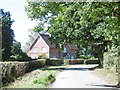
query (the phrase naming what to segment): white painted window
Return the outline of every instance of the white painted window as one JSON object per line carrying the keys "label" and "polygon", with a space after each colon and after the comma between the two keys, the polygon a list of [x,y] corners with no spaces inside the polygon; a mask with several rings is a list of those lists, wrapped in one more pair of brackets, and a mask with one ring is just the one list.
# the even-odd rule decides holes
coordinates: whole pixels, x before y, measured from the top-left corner
{"label": "white painted window", "polygon": [[34,53],[37,53],[37,47],[34,47],[33,50]]}
{"label": "white painted window", "polygon": [[45,53],[47,51],[45,47],[42,47],[41,50],[41,52]]}

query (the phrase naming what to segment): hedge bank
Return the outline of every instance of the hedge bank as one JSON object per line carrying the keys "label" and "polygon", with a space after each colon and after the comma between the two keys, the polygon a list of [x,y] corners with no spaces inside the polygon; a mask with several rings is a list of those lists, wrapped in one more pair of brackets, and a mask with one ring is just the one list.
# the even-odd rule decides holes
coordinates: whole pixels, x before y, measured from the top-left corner
{"label": "hedge bank", "polygon": [[18,62],[20,63],[16,62],[0,62],[0,70],[1,74],[2,84],[4,85],[15,80],[15,78],[16,78],[26,73],[29,69],[29,63],[27,62]]}
{"label": "hedge bank", "polygon": [[0,62],[0,77],[1,75],[0,79],[2,80],[2,85],[5,85],[9,83],[14,81],[17,77],[21,76],[28,72],[32,69],[44,67],[46,64],[46,60],[44,59],[40,60],[38,60],[26,62]]}
{"label": "hedge bank", "polygon": [[63,63],[61,59],[47,59],[46,62],[47,65],[50,66],[62,65],[62,63]]}
{"label": "hedge bank", "polygon": [[[63,63],[61,59],[37,59],[39,60],[26,61],[22,62],[24,61],[20,62],[21,61],[17,62],[0,62],[0,72],[1,76],[0,74],[2,81],[3,85],[7,84],[8,83],[12,82],[18,77],[23,75],[28,72],[32,69],[41,68],[47,65],[48,66],[62,65]],[[65,61],[64,59],[64,64],[66,65],[81,64],[86,64],[84,63],[89,64],[97,64],[100,62],[97,60],[92,60],[76,59],[66,59]]]}
{"label": "hedge bank", "polygon": [[65,59],[64,62],[65,65],[69,65],[80,64],[99,64],[99,60],[97,59]]}

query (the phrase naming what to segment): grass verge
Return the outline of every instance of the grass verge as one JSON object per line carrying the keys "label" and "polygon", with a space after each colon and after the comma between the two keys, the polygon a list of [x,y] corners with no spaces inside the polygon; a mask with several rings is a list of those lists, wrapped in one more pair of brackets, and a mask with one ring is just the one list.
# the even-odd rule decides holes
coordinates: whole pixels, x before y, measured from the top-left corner
{"label": "grass verge", "polygon": [[116,85],[118,82],[118,73],[117,73],[113,70],[112,70],[98,69],[99,68],[95,69],[95,73],[99,76],[104,78],[105,80],[106,81],[111,84]]}
{"label": "grass verge", "polygon": [[47,88],[48,85],[55,80],[55,75],[63,69],[67,68],[69,66],[50,66],[46,67],[34,70],[24,75],[23,76],[16,79],[15,82],[11,83],[7,86],[3,87],[4,88]]}

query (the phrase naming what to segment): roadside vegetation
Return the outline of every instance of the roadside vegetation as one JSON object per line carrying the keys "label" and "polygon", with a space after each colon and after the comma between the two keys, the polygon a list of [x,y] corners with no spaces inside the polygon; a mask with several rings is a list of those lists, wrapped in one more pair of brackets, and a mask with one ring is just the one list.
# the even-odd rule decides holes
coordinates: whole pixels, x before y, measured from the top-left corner
{"label": "roadside vegetation", "polygon": [[11,83],[7,86],[3,87],[4,88],[47,88],[50,83],[54,82],[55,78],[55,74],[56,76],[58,72],[59,73],[62,69],[69,67],[67,66],[48,66],[50,67],[45,67],[43,68],[34,70],[22,76],[17,78],[15,81],[16,82]]}
{"label": "roadside vegetation", "polygon": [[115,72],[117,71],[110,69],[112,70],[100,69],[95,69],[95,73],[99,76],[103,78],[104,80],[113,85],[117,85],[118,81],[118,73]]}

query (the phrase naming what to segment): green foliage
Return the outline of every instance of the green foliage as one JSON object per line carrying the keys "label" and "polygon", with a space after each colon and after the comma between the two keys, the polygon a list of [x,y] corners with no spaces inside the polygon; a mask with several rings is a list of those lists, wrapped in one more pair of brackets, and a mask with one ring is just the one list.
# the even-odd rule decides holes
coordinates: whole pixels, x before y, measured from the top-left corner
{"label": "green foliage", "polygon": [[60,59],[46,59],[46,65],[50,66],[61,65],[62,65],[63,61]]}
{"label": "green foliage", "polygon": [[33,61],[29,61],[29,67],[31,70],[44,67],[45,65],[46,67],[46,60],[44,59],[40,59]]}
{"label": "green foliage", "polygon": [[1,17],[2,21],[2,50],[3,48],[2,55],[2,60],[5,61],[10,59],[11,53],[11,46],[13,41],[14,35],[14,33],[12,29],[11,30],[11,26],[13,22],[13,20],[11,20],[11,17],[10,12],[4,12],[4,10],[2,9],[0,9],[0,16],[3,16]]}
{"label": "green foliage", "polygon": [[97,59],[65,59],[64,62],[65,65],[69,65],[80,64],[99,64],[99,60]]}
{"label": "green foliage", "polygon": [[52,35],[51,40],[55,43],[56,43],[59,48],[63,48],[63,46],[67,43],[77,44],[78,46],[81,45],[90,45],[88,44],[92,45],[90,46],[93,52],[91,53],[96,57],[94,58],[99,58],[100,62],[100,66],[103,67],[103,54],[108,50],[108,46],[112,47],[110,46],[113,44],[117,46],[118,46],[119,42],[119,38],[120,24],[120,8],[119,3],[113,2],[107,2],[103,3],[99,2],[92,2],[88,3],[76,2],[40,2],[28,1],[28,5],[25,8],[29,18],[36,20],[42,20],[49,23],[50,25],[49,29],[48,30]]}
{"label": "green foliage", "polygon": [[38,34],[38,33],[33,31],[33,30],[30,29],[29,32],[30,34],[28,36],[29,40],[25,43],[24,49],[23,47],[24,52],[28,53],[29,49],[29,48],[35,39]]}
{"label": "green foliage", "polygon": [[50,59],[50,65],[54,65],[52,66],[57,65],[62,65],[62,60],[60,59]]}
{"label": "green foliage", "polygon": [[11,47],[12,56],[11,54],[10,58],[12,60],[30,60],[31,58],[27,56],[27,54],[22,51],[20,42],[17,42],[15,39],[12,46]]}
{"label": "green foliage", "polygon": [[113,45],[111,49],[110,49],[105,53],[104,54],[104,68],[107,69],[112,69],[113,68],[117,70],[118,72],[117,68],[118,70],[118,53],[117,52],[118,48],[114,46]]}
{"label": "green foliage", "polygon": [[51,81],[55,79],[55,77],[54,73],[49,73],[41,77],[40,78],[33,81],[34,84],[39,84],[48,85]]}
{"label": "green foliage", "polygon": [[39,59],[35,61],[36,65],[38,65],[39,67],[39,65],[43,67],[44,66],[46,65],[46,59]]}
{"label": "green foliage", "polygon": [[42,54],[38,56],[38,59],[45,59],[46,57],[46,56]]}
{"label": "green foliage", "polygon": [[68,65],[79,64],[84,64],[84,60],[83,59],[79,60],[75,59],[77,60],[70,59],[72,60],[68,59],[65,59],[64,61],[64,65]]}

